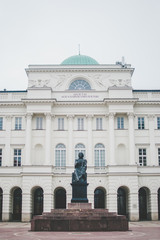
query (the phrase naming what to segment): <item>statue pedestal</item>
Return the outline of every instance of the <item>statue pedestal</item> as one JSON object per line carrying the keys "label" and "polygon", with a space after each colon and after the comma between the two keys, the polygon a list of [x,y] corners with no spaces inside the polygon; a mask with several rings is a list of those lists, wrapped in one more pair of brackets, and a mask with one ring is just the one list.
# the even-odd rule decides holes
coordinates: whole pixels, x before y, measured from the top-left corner
{"label": "statue pedestal", "polygon": [[76,183],[71,183],[72,187],[72,196],[71,203],[88,203],[87,194],[87,189],[88,183],[84,182],[85,183],[78,182],[74,182]]}

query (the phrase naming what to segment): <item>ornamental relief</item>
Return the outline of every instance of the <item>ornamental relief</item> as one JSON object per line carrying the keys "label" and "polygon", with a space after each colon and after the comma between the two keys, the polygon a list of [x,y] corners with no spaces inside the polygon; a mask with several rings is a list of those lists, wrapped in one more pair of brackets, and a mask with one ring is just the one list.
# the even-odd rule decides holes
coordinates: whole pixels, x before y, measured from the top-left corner
{"label": "ornamental relief", "polygon": [[97,87],[101,90],[107,90],[109,86],[110,87],[115,87],[113,86],[120,87],[131,87],[131,80],[129,79],[110,79],[111,75],[110,74],[106,75],[100,74],[73,74],[67,73],[65,74],[48,74],[36,80],[29,80],[28,83],[28,87],[31,88],[43,88],[50,87],[54,90],[61,90],[62,87],[64,91],[65,90],[69,88],[68,87],[73,80],[76,79],[85,79],[90,84],[92,89],[97,89]]}
{"label": "ornamental relief", "polygon": [[29,88],[38,87],[42,88],[45,87],[50,87],[50,80],[43,80],[40,79],[36,80],[29,80],[28,85]]}
{"label": "ornamental relief", "polygon": [[129,79],[115,79],[117,80],[113,79],[110,79],[109,82],[109,86],[112,87],[114,86],[119,87],[131,87],[131,80]]}

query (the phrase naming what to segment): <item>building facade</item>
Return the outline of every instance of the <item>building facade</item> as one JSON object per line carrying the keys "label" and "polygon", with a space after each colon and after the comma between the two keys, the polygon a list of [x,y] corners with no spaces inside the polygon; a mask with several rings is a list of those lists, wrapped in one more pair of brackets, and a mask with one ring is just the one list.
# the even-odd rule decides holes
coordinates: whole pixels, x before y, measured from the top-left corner
{"label": "building facade", "polygon": [[130,221],[145,220],[160,220],[160,90],[132,90],[132,75],[134,71],[131,65],[120,62],[110,65],[102,65],[92,58],[84,55],[79,55],[68,58],[58,65],[29,65],[26,71],[28,78],[28,87],[26,91],[0,91],[0,220],[5,221],[13,220],[28,221],[35,215],[47,212],[54,208],[66,208],[72,197],[71,179],[75,161],[79,152],[83,152],[87,162],[88,194],[88,199],[93,208],[106,208],[110,211],[127,216]]}

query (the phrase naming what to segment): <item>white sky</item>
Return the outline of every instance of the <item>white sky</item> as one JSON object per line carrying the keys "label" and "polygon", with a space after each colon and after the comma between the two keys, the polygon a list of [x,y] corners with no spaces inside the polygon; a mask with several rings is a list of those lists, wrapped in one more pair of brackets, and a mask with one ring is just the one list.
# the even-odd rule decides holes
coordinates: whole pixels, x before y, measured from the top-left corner
{"label": "white sky", "polygon": [[25,90],[27,87],[27,77],[24,69],[30,64],[59,64],[66,58],[78,54],[78,44],[81,44],[81,54],[87,55],[94,58],[101,64],[111,64],[121,60],[122,56],[125,56],[126,63],[130,63],[135,69],[132,79],[132,84],[134,89],[160,89],[160,0],[0,0],[0,75],[0,90],[6,89],[9,90]]}

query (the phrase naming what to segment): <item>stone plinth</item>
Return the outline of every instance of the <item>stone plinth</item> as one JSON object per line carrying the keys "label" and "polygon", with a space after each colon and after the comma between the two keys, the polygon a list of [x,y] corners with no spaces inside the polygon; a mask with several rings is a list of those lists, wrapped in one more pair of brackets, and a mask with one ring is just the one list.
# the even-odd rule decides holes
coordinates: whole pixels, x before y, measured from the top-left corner
{"label": "stone plinth", "polygon": [[87,194],[87,188],[88,184],[86,182],[82,183],[80,182],[76,182],[71,184],[72,186],[72,197],[71,202],[74,203],[88,203]]}
{"label": "stone plinth", "polygon": [[128,222],[125,216],[116,215],[116,213],[109,213],[107,209],[91,209],[87,208],[81,209],[71,208],[69,209],[54,209],[49,213],[43,213],[43,215],[38,216],[34,216],[34,217],[31,222],[31,231],[127,231],[128,229]]}
{"label": "stone plinth", "polygon": [[92,209],[92,204],[90,203],[68,203],[68,209]]}

